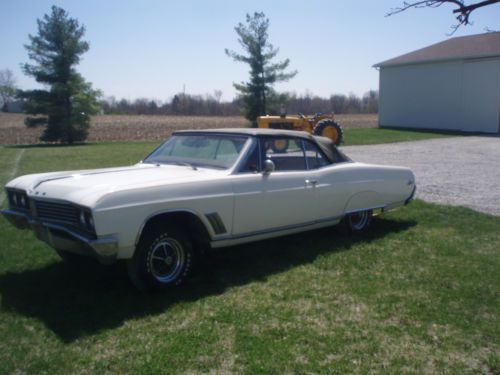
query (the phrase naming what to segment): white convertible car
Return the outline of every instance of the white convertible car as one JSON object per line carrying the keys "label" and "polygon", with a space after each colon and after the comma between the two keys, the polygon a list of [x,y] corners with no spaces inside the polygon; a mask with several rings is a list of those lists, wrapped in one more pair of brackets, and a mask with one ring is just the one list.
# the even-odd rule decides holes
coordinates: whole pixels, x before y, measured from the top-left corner
{"label": "white convertible car", "polygon": [[1,211],[17,228],[31,228],[38,238],[51,246],[68,262],[78,262],[82,255],[93,256],[104,264],[121,259],[127,260],[130,277],[136,286],[143,289],[164,289],[181,283],[191,274],[195,258],[203,249],[229,246],[337,224],[343,220],[352,232],[363,232],[370,223],[373,211],[386,211],[409,203],[415,192],[415,179],[411,170],[401,167],[369,165],[352,161],[335,147],[329,139],[295,131],[260,129],[223,129],[214,130],[178,131],[137,165],[120,168],[60,172],[26,175],[10,181],[6,188],[10,208]]}

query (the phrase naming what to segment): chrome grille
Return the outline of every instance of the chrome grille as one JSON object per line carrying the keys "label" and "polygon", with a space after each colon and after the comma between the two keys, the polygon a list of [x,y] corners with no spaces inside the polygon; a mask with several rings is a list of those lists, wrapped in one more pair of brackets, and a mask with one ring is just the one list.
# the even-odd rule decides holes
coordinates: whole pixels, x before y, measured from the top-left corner
{"label": "chrome grille", "polygon": [[70,224],[74,224],[77,225],[79,221],[79,210],[74,206],[70,204],[53,202],[45,201],[39,201],[35,201],[36,213],[37,217],[41,219],[58,221]]}

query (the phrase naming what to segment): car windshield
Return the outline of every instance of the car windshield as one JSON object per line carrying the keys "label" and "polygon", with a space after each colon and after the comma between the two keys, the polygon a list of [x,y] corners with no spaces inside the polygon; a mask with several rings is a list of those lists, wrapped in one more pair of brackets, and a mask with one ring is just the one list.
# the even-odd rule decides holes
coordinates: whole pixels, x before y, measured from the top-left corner
{"label": "car windshield", "polygon": [[171,137],[161,145],[146,158],[142,163],[167,164],[188,165],[192,167],[205,167],[221,169],[228,169],[235,163],[248,137],[244,136],[219,134],[178,134]]}

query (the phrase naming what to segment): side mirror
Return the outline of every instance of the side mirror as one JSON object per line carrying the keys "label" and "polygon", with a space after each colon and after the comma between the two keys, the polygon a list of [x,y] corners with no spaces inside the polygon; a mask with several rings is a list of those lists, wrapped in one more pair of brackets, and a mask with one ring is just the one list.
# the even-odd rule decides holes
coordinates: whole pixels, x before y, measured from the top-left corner
{"label": "side mirror", "polygon": [[266,175],[267,175],[274,171],[275,170],[275,166],[272,160],[268,159],[267,158],[264,162],[263,174]]}

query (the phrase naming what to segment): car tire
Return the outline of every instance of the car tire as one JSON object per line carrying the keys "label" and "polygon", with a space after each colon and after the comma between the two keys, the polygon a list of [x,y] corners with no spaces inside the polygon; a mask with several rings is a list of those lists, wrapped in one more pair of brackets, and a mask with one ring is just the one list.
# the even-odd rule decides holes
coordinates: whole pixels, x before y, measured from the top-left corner
{"label": "car tire", "polygon": [[337,147],[343,142],[343,130],[341,126],[333,120],[329,119],[325,119],[320,121],[314,126],[313,133],[316,135],[323,136],[331,139]]}
{"label": "car tire", "polygon": [[353,234],[358,234],[365,233],[368,229],[371,223],[373,212],[372,210],[367,210],[345,215],[344,222],[349,232]]}
{"label": "car tire", "polygon": [[141,239],[136,248],[134,255],[128,262],[128,270],[129,276],[132,282],[141,291],[155,290],[163,291],[179,285],[185,282],[192,273],[193,269],[195,254],[193,248],[192,243],[182,230],[173,225],[155,226],[149,229]]}

